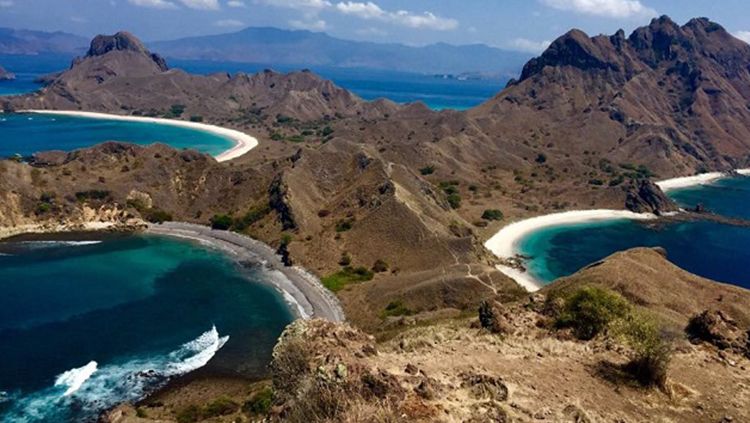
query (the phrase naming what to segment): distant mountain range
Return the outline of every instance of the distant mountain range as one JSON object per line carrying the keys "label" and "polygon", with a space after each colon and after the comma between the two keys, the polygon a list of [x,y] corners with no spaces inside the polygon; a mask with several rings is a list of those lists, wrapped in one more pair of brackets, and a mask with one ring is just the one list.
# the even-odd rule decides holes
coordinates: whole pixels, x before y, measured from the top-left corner
{"label": "distant mountain range", "polygon": [[25,55],[48,54],[80,54],[86,51],[89,40],[85,38],[72,34],[61,32],[48,32],[19,29],[5,28],[0,28],[0,54],[18,54]]}
{"label": "distant mountain range", "polygon": [[480,44],[457,46],[442,43],[419,47],[413,47],[400,44],[390,44],[345,40],[332,37],[326,34],[300,30],[295,31],[267,28],[247,28],[238,32],[218,35],[183,38],[177,40],[147,43],[150,49],[168,58],[178,59],[227,61],[312,66],[351,67],[392,70],[423,73],[448,73],[479,72],[496,74],[504,76],[516,76],[531,55],[494,48]]}
{"label": "distant mountain range", "polygon": [[[507,51],[480,44],[457,46],[441,43],[420,47],[415,47],[392,43],[388,44],[345,40],[332,37],[324,33],[263,27],[259,28],[247,28],[238,32],[147,43],[151,50],[171,59],[223,61],[306,67],[324,66],[329,67],[378,69],[431,74],[462,74],[467,73],[508,77],[517,76],[525,62],[531,58],[530,54]],[[45,32],[20,29],[0,28],[0,54],[60,54],[81,55],[86,52],[89,42],[86,38],[63,32]]]}

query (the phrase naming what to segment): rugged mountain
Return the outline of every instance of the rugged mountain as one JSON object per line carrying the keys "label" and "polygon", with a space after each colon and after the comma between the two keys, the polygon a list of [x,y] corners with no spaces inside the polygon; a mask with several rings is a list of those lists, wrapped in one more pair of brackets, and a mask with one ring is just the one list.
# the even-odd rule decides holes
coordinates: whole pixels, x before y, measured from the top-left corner
{"label": "rugged mountain", "polygon": [[8,80],[12,80],[15,79],[15,75],[12,73],[8,71],[1,66],[0,67],[0,81]]}
{"label": "rugged mountain", "polygon": [[51,53],[58,54],[79,54],[84,51],[88,41],[87,39],[79,36],[62,32],[48,32],[6,28],[0,28],[0,54],[17,54],[26,55],[47,54]]}
{"label": "rugged mountain", "polygon": [[111,36],[99,36],[94,39],[86,55],[75,59],[68,70],[52,77],[47,86],[39,92],[13,101],[15,108],[30,108],[78,109],[149,115],[170,115],[173,106],[177,106],[185,116],[208,116],[213,120],[224,119],[275,120],[278,115],[304,121],[319,120],[325,117],[358,115],[377,116],[395,109],[395,105],[386,101],[367,103],[349,92],[307,71],[281,74],[269,70],[255,75],[237,74],[215,74],[207,76],[191,75],[176,69],[169,69],[163,57],[147,50],[141,42],[130,33],[121,32]]}
{"label": "rugged mountain", "polygon": [[479,44],[473,45],[455,46],[443,43],[419,47],[337,39],[326,34],[301,30],[293,31],[271,28],[256,28],[250,27],[234,33],[186,38],[175,40],[149,43],[149,46],[170,58],[181,59],[210,60],[261,63],[272,63],[276,65],[348,67],[356,67],[426,73],[458,73],[470,71],[498,74],[509,77],[516,75],[528,58],[526,54],[502,50]]}
{"label": "rugged mountain", "polygon": [[527,63],[519,79],[493,99],[468,113],[488,133],[513,137],[545,152],[551,162],[565,167],[567,157],[590,158],[595,168],[603,158],[615,164],[627,163],[644,165],[661,176],[686,175],[708,169],[725,170],[748,164],[750,142],[750,46],[732,36],[721,26],[704,18],[693,19],[681,27],[664,16],[653,20],[649,26],[636,29],[628,38],[621,30],[612,36],[589,37],[581,31],[573,30],[558,39],[540,56]]}

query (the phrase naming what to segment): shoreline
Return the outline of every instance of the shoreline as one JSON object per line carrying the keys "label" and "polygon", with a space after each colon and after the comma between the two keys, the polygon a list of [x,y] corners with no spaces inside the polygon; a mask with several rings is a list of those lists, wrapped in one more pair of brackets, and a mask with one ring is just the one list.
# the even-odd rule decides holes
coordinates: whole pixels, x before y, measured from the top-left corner
{"label": "shoreline", "polygon": [[734,173],[745,176],[750,176],[750,168],[745,169],[737,169],[731,172],[711,172],[692,176],[672,178],[654,182],[663,192],[667,193],[670,191],[702,185],[710,184],[719,180],[732,177]]}
{"label": "shoreline", "polygon": [[263,242],[232,232],[214,230],[206,226],[179,222],[166,222],[159,225],[150,224],[144,233],[154,235],[167,236],[195,241],[205,246],[219,249],[240,263],[246,262],[259,263],[263,266],[269,284],[279,291],[295,316],[302,319],[321,318],[336,322],[344,322],[346,317],[337,298],[321,284],[318,278],[299,266],[286,267],[274,250]]}
{"label": "shoreline", "polygon": [[[642,221],[658,219],[654,214],[641,214],[623,210],[577,210],[538,216],[511,223],[503,227],[485,242],[484,246],[500,259],[506,261],[517,258],[519,252],[517,247],[520,240],[532,233],[542,229],[557,226],[625,219]],[[733,173],[745,176],[750,176],[750,169],[738,169],[731,172],[714,172],[691,176],[671,178],[655,182],[665,193],[676,190],[701,185],[706,185],[721,179],[732,177]],[[545,285],[532,277],[527,271],[503,264],[495,266],[501,272],[512,279],[529,292],[535,292]]]}
{"label": "shoreline", "polygon": [[231,140],[235,144],[231,148],[214,157],[219,162],[225,162],[239,157],[247,153],[259,145],[257,139],[241,131],[204,123],[194,122],[172,119],[120,115],[94,112],[76,111],[50,110],[34,110],[21,110],[14,112],[20,114],[25,113],[69,116],[86,118],[136,122],[161,124],[182,127],[211,133]]}
{"label": "shoreline", "polygon": [[[484,246],[500,259],[507,260],[515,258],[519,252],[517,248],[520,240],[532,233],[545,228],[575,224],[625,219],[632,220],[651,220],[657,217],[652,214],[641,214],[623,210],[596,209],[598,210],[577,210],[544,215],[522,220],[506,225],[485,242]],[[540,289],[545,285],[532,277],[528,272],[506,265],[495,265],[498,270],[515,281],[529,292],[534,292]]]}

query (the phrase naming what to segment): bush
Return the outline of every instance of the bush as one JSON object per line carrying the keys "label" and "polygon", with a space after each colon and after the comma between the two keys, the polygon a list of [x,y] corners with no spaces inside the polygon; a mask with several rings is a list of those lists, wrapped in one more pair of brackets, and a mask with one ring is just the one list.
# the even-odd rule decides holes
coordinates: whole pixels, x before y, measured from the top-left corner
{"label": "bush", "polygon": [[229,230],[232,226],[233,220],[230,216],[226,215],[215,215],[210,219],[211,227],[212,229],[221,230]]}
{"label": "bush", "polygon": [[234,220],[232,227],[234,230],[241,231],[245,230],[248,227],[259,221],[269,214],[271,210],[268,205],[261,205],[263,206],[258,206],[251,209],[242,217]]}
{"label": "bush", "polygon": [[656,386],[663,388],[666,386],[668,368],[671,360],[671,347],[662,334],[662,329],[658,322],[652,317],[643,313],[633,311],[625,318],[614,324],[612,330],[613,334],[632,349],[632,358],[624,367],[625,371],[642,385],[647,387]]}
{"label": "bush", "polygon": [[175,104],[171,106],[169,113],[169,115],[176,117],[180,117],[184,112],[185,108],[185,105]]}
{"label": "bush", "polygon": [[321,279],[321,281],[325,287],[334,292],[338,292],[346,286],[352,283],[363,282],[372,280],[374,276],[373,272],[363,267],[353,268],[348,266],[338,272]]}
{"label": "bush", "polygon": [[176,419],[177,423],[192,423],[197,422],[200,418],[201,412],[200,408],[196,405],[190,405],[177,412]]}
{"label": "bush", "polygon": [[75,195],[77,201],[82,202],[89,200],[107,200],[110,196],[110,191],[104,190],[90,190],[86,191],[76,192]]}
{"label": "bush", "polygon": [[222,416],[234,413],[239,409],[239,404],[230,399],[225,397],[221,397],[213,401],[206,405],[201,414],[204,419],[218,416]]}
{"label": "bush", "polygon": [[376,260],[372,267],[372,271],[376,273],[382,273],[388,271],[389,266],[388,265],[385,261],[379,259],[377,260]]}
{"label": "bush", "polygon": [[344,266],[348,266],[350,265],[352,260],[350,255],[349,254],[345,252],[346,253],[343,253],[338,263],[339,265]]}
{"label": "bush", "polygon": [[546,162],[547,160],[547,156],[543,153],[539,153],[536,158],[535,161],[540,164],[542,164]]}
{"label": "bush", "polygon": [[155,208],[144,211],[142,215],[145,220],[151,223],[155,223],[160,224],[164,222],[174,220],[171,214],[163,210]]}
{"label": "bush", "polygon": [[447,200],[450,205],[452,209],[457,209],[461,207],[461,201],[462,199],[460,195],[456,194],[451,194],[447,196]]}
{"label": "bush", "polygon": [[273,403],[273,391],[270,387],[266,387],[252,396],[250,400],[245,403],[242,408],[245,413],[256,415],[267,415]]}
{"label": "bush", "polygon": [[345,232],[351,230],[353,226],[353,221],[352,219],[348,219],[346,220],[342,220],[337,223],[335,230],[337,232]]}
{"label": "bush", "polygon": [[618,294],[605,289],[594,287],[582,287],[565,299],[563,308],[556,322],[556,327],[567,328],[572,328],[576,337],[583,340],[590,340],[606,329],[610,323],[620,318],[624,318],[630,311],[630,304]]}
{"label": "bush", "polygon": [[381,314],[382,318],[388,317],[409,316],[414,314],[414,311],[405,306],[401,300],[397,300],[389,303]]}
{"label": "bush", "polygon": [[504,215],[502,211],[497,209],[488,209],[483,212],[483,213],[481,217],[485,220],[493,220],[498,221],[503,219]]}
{"label": "bush", "polygon": [[435,167],[431,165],[427,166],[426,166],[420,169],[419,170],[422,176],[423,175],[430,175],[434,173],[435,169]]}
{"label": "bush", "polygon": [[194,115],[190,117],[190,120],[191,122],[195,122],[199,123],[204,121],[203,117],[198,115]]}

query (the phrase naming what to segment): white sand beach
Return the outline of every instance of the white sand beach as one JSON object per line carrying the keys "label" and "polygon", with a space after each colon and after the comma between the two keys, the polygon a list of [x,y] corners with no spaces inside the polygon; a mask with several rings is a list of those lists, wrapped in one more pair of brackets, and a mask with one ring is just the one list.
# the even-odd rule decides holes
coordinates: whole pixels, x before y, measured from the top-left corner
{"label": "white sand beach", "polygon": [[[565,225],[622,219],[639,220],[649,220],[657,218],[652,214],[641,214],[623,210],[612,210],[600,209],[598,210],[579,210],[550,214],[527,219],[510,224],[504,227],[487,241],[484,244],[493,254],[502,259],[512,259],[518,254],[518,243],[527,235],[543,228]],[[498,265],[497,269],[513,279],[527,290],[533,292],[541,288],[542,284],[537,281],[526,272],[508,266]]]}
{"label": "white sand beach", "polygon": [[109,114],[92,112],[51,110],[22,110],[17,113],[29,113],[70,116],[99,119],[140,122],[161,124],[189,128],[212,133],[220,136],[228,138],[234,142],[234,146],[215,157],[218,162],[228,161],[244,155],[258,145],[257,139],[240,131],[209,124],[170,119]]}
{"label": "white sand beach", "polygon": [[[691,176],[672,178],[655,182],[664,192],[667,192],[678,189],[692,187],[692,186],[709,184],[721,179],[733,176],[731,173],[713,172]],[[743,175],[750,175],[750,169],[739,169],[734,171],[738,174]]]}

